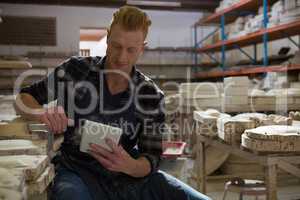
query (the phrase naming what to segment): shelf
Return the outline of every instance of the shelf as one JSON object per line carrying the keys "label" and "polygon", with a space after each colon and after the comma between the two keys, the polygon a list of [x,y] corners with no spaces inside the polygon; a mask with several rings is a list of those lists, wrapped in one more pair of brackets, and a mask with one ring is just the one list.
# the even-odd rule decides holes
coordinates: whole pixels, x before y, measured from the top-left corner
{"label": "shelf", "polygon": [[170,67],[175,68],[173,67],[177,68],[192,67],[198,67],[196,68],[205,67],[209,68],[211,67],[215,67],[219,66],[215,63],[209,63],[193,64],[149,64],[137,63],[137,65],[139,68],[143,67],[147,68],[148,67],[155,67],[159,68]]}
{"label": "shelf", "polygon": [[207,72],[200,72],[195,74],[194,77],[199,79],[214,78],[230,76],[237,76],[253,74],[268,72],[283,72],[295,70],[300,70],[300,64],[292,64],[294,65],[284,66],[280,66],[282,65],[276,66],[265,66],[267,67],[260,66],[242,67],[234,69],[229,69],[225,71],[219,70],[215,70]]}
{"label": "shelf", "polygon": [[[226,23],[230,23],[234,21],[234,20],[238,18],[240,13],[243,12],[247,11],[248,12],[257,12],[259,7],[263,5],[263,0],[242,0],[238,3],[237,3],[230,7],[222,10],[205,18],[199,20],[195,25],[196,26],[207,24],[211,24],[216,23],[220,24],[221,22],[221,16],[225,14],[226,15],[225,19]],[[275,0],[268,0],[269,5],[277,1]]]}
{"label": "shelf", "polygon": [[152,48],[146,47],[145,50],[147,52],[153,51],[155,52],[159,51],[157,52],[185,52],[192,53],[196,51],[194,47],[160,47]]}
{"label": "shelf", "polygon": [[300,20],[297,20],[297,21],[289,23],[276,26],[271,28],[265,29],[239,37],[223,41],[218,42],[212,45],[208,45],[197,50],[201,53],[208,52],[215,52],[220,51],[222,50],[222,46],[225,45],[226,46],[226,50],[230,50],[235,48],[236,46],[243,47],[263,42],[263,35],[268,32],[268,41],[270,41],[285,38],[289,36],[299,35],[300,24]]}
{"label": "shelf", "polygon": [[71,58],[69,57],[74,56],[78,54],[75,52],[46,52],[40,51],[41,52],[36,51],[38,52],[31,51],[33,52],[29,52],[23,56],[28,58],[43,59],[41,58],[50,59],[60,59],[60,58],[64,59]]}

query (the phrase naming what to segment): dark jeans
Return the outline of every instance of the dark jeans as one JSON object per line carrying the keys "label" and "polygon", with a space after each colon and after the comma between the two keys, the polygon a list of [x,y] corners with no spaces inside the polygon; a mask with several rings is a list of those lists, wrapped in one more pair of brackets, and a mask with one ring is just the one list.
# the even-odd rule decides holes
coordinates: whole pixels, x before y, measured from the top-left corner
{"label": "dark jeans", "polygon": [[[54,200],[66,200],[70,199],[75,200],[92,200],[92,198],[85,183],[82,180],[77,174],[65,168],[60,168],[57,172],[52,190],[51,199]],[[169,189],[172,188],[173,190],[179,189],[184,191],[187,195],[189,200],[211,200],[210,198],[198,192],[186,184],[182,182],[174,177],[164,172],[160,171],[157,173],[157,177],[161,177],[152,179],[154,180],[149,181],[149,185],[146,187],[154,187],[161,184],[155,181],[165,181],[161,179],[162,176],[167,181]],[[100,200],[105,200],[104,198]]]}

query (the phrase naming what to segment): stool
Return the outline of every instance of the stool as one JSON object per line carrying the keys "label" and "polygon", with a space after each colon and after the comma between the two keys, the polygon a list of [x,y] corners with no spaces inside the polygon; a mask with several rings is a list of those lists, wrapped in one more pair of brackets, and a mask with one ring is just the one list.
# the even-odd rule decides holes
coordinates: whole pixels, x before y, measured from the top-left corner
{"label": "stool", "polygon": [[223,197],[222,199],[225,200],[226,196],[228,191],[233,192],[239,193],[239,200],[242,200],[244,195],[251,196],[255,196],[256,198],[256,200],[258,199],[258,196],[267,195],[267,190],[265,185],[263,181],[255,180],[246,180],[239,178],[235,178],[225,183],[225,185]]}

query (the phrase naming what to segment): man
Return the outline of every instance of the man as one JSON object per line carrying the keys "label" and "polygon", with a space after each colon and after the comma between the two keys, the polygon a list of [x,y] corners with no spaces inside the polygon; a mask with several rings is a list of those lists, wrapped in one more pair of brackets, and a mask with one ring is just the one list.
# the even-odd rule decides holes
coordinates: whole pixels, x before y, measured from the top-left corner
{"label": "man", "polygon": [[[108,200],[126,199],[131,200],[146,199],[176,199],[180,200],[191,199],[209,199],[173,177],[157,170],[162,148],[162,133],[164,121],[163,102],[163,93],[151,80],[136,69],[135,64],[142,53],[146,44],[145,40],[151,23],[146,13],[134,7],[124,6],[114,13],[112,21],[108,31],[106,56],[102,58],[96,57],[73,57],[60,65],[48,77],[41,81],[21,90],[16,100],[16,110],[27,119],[35,120],[45,123],[54,134],[64,134],[64,140],[59,153],[53,160],[56,167],[56,175],[52,192],[52,199],[61,200],[71,199],[75,200],[83,199],[87,200],[98,199]],[[81,134],[80,130],[81,124],[85,119],[119,127],[123,130],[119,145],[110,140],[106,140],[112,151],[106,149],[96,144],[90,144],[89,153],[80,152],[79,147]],[[57,106],[44,109],[42,104],[46,104],[57,99]],[[22,107],[31,108],[26,110]]]}

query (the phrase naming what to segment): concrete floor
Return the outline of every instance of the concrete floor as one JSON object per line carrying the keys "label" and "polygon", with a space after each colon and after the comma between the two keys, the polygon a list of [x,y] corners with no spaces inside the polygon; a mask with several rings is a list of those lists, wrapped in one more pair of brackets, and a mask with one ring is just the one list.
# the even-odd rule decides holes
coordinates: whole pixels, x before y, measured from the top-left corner
{"label": "concrete floor", "polygon": [[[189,159],[178,159],[175,161],[170,161],[165,163],[161,166],[163,170],[172,175],[187,183],[194,188],[197,189],[197,185],[195,179],[191,177],[194,161],[195,160]],[[278,183],[278,200],[300,200],[300,180],[292,176],[284,176],[279,179]],[[222,200],[223,196],[225,179],[221,179],[208,180],[207,185],[207,196],[211,197],[214,200]],[[227,194],[226,200],[239,200],[239,194],[235,193],[229,192]],[[242,200],[255,200],[255,197],[251,196],[245,196]],[[261,196],[256,200],[265,200],[266,198],[265,196]]]}
{"label": "concrete floor", "polygon": [[[278,189],[278,200],[300,200],[300,183],[296,184],[295,184],[287,186],[280,186]],[[214,200],[222,200],[224,188],[224,183],[222,182],[216,182],[214,183],[209,183],[208,186],[208,191],[207,195],[213,199]],[[228,192],[227,195],[226,200],[239,200],[239,195],[236,193]],[[251,196],[246,196],[242,199],[245,200],[255,200],[255,197]],[[257,199],[259,200],[264,200],[267,198],[264,196],[262,196]]]}

